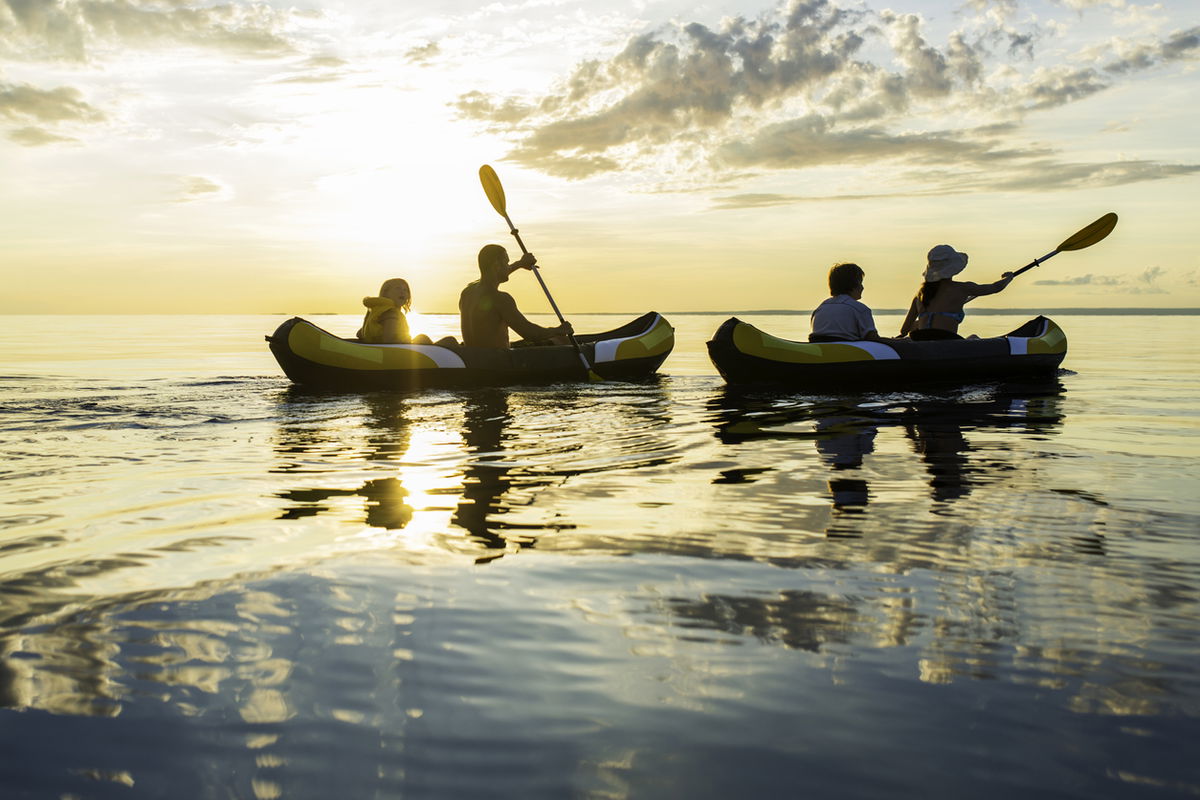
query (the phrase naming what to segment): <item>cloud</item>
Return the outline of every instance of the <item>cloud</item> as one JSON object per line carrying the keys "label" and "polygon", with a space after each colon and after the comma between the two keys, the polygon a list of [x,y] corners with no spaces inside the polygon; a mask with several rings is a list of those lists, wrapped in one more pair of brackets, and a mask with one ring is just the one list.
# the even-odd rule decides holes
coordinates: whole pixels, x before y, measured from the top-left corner
{"label": "cloud", "polygon": [[76,143],[80,141],[76,138],[59,135],[39,127],[28,126],[12,130],[7,134],[10,140],[20,145],[28,147],[35,147],[61,143]]}
{"label": "cloud", "polygon": [[[1200,165],[1166,164],[1154,162],[1119,162],[1111,164],[1074,164],[1035,159],[1022,161],[1020,152],[995,150],[986,153],[972,168],[967,156],[960,162],[952,157],[945,159],[946,169],[936,169],[935,153],[926,154],[927,166],[896,171],[904,184],[904,189],[892,190],[883,189],[870,193],[807,194],[747,193],[713,197],[713,208],[718,210],[777,206],[806,203],[902,197],[953,195],[983,192],[1039,192],[1115,186],[1200,173]],[[897,156],[905,155],[902,148],[897,148]],[[987,163],[989,158],[997,158],[997,163]]]}
{"label": "cloud", "polygon": [[595,174],[618,171],[621,166],[616,160],[602,156],[590,155],[582,155],[562,156],[552,153],[536,156],[537,167],[546,174],[571,180],[587,178]]}
{"label": "cloud", "polygon": [[[1115,276],[1105,276],[1089,274],[1063,279],[1046,279],[1034,281],[1034,285],[1043,286],[1094,287],[1112,287],[1124,294],[1166,294],[1167,290],[1162,288],[1159,284],[1160,279],[1168,279],[1169,271],[1159,266],[1151,266],[1138,273]],[[1192,271],[1173,279],[1173,282],[1188,285],[1195,285],[1196,273]]]}
{"label": "cloud", "polygon": [[280,84],[307,83],[328,83],[343,79],[348,73],[348,62],[338,57],[332,56],[313,56],[304,61],[293,73],[275,81]]}
{"label": "cloud", "polygon": [[103,113],[83,100],[81,92],[71,87],[60,87],[48,90],[42,89],[26,84],[0,84],[0,116],[12,119],[28,118],[45,123],[55,123],[67,121],[86,122],[102,121],[105,117]]}
{"label": "cloud", "polygon": [[276,9],[266,3],[226,3],[214,5],[193,0],[0,0],[0,55],[6,51],[30,59],[86,62],[99,57],[97,53],[106,42],[141,47],[181,45],[216,49],[244,56],[279,56],[295,51],[285,32],[298,12]]}
{"label": "cloud", "polygon": [[717,149],[715,156],[718,161],[737,167],[758,166],[793,168],[835,164],[865,164],[883,160],[898,159],[917,164],[982,164],[1044,155],[1049,152],[1044,148],[1017,150],[1003,149],[986,140],[972,141],[973,132],[942,131],[894,134],[879,126],[861,127],[839,130],[827,118],[811,116],[763,128],[752,140],[726,142]]}
{"label": "cloud", "polygon": [[[609,56],[578,63],[552,90],[539,96],[490,95],[473,90],[451,103],[462,119],[476,122],[510,139],[508,159],[555,176],[582,178],[610,171],[630,171],[664,182],[671,176],[706,170],[718,176],[749,169],[802,170],[820,166],[890,164],[901,175],[921,180],[920,190],[945,193],[983,188],[1051,190],[1155,180],[1195,172],[1195,165],[1128,160],[1110,164],[1072,164],[1049,146],[1018,141],[1025,120],[1103,93],[1135,73],[1200,58],[1200,29],[1096,41],[1077,53],[1054,53],[1058,63],[1045,64],[1039,47],[1059,31],[1033,16],[1014,27],[1017,4],[1008,0],[970,0],[965,8],[981,15],[940,42],[930,40],[920,15],[839,7],[829,0],[794,0],[755,19],[731,18],[714,27],[684,22],[633,35]],[[799,202],[790,196],[747,193],[718,200],[721,205]]]}
{"label": "cloud", "polygon": [[459,96],[452,105],[463,117],[505,125],[519,122],[534,112],[533,108],[512,98],[505,99],[502,103],[497,103],[480,91],[472,91]]}
{"label": "cloud", "polygon": [[1090,68],[1052,67],[1039,69],[1028,83],[1011,93],[1011,102],[1028,111],[1040,111],[1052,109],[1085,99],[1111,87],[1111,80],[1102,75],[1098,70]]}
{"label": "cloud", "polygon": [[[84,64],[93,66],[131,49],[191,47],[214,50],[240,57],[278,57],[297,53],[289,34],[306,13],[287,9],[276,9],[266,2],[227,2],[214,4],[197,0],[0,0],[0,59],[39,62]],[[46,125],[103,122],[107,114],[85,102],[77,89],[66,87],[53,88],[0,83],[0,119],[29,119],[42,123],[41,129],[19,128],[8,133],[11,140],[30,146],[70,140],[64,133],[47,130]],[[332,79],[325,73],[311,73],[295,78],[304,81]]]}
{"label": "cloud", "polygon": [[405,58],[408,62],[421,65],[426,65],[441,53],[440,45],[436,42],[430,42],[424,45],[412,48],[406,52]]}
{"label": "cloud", "polygon": [[1111,276],[1099,276],[1090,274],[1064,279],[1046,279],[1033,281],[1033,285],[1048,286],[1116,286],[1122,283],[1121,279]]}
{"label": "cloud", "polygon": [[1136,277],[1138,282],[1147,286],[1153,286],[1159,278],[1167,273],[1162,267],[1155,266],[1146,269]]}
{"label": "cloud", "polygon": [[774,193],[744,193],[714,198],[714,209],[751,209],[793,204],[808,199],[799,196]]}
{"label": "cloud", "polygon": [[26,147],[38,147],[59,143],[78,142],[78,139],[53,129],[63,127],[72,128],[84,124],[93,124],[105,121],[107,115],[84,100],[81,92],[71,87],[57,87],[53,89],[43,89],[27,84],[10,84],[0,83],[0,119],[23,123],[7,132],[9,140]]}
{"label": "cloud", "polygon": [[203,176],[179,176],[178,181],[178,195],[174,202],[181,203],[192,202],[202,200],[212,200],[225,199],[231,195],[230,187],[213,179]]}
{"label": "cloud", "polygon": [[987,184],[991,189],[1004,191],[1045,191],[1059,189],[1075,189],[1109,187],[1164,179],[1200,173],[1200,164],[1176,164],[1132,160],[1109,163],[1087,164],[1045,161],[1035,161],[1024,164],[1011,174],[996,177]]}
{"label": "cloud", "polygon": [[1004,21],[1015,15],[1018,8],[1017,0],[967,0],[966,7],[978,13],[984,14],[993,20]]}
{"label": "cloud", "polygon": [[1200,53],[1200,25],[1190,29],[1173,33],[1164,40],[1132,44],[1118,43],[1116,57],[1104,65],[1104,71],[1113,75],[1122,75],[1153,68],[1166,63],[1196,59]]}

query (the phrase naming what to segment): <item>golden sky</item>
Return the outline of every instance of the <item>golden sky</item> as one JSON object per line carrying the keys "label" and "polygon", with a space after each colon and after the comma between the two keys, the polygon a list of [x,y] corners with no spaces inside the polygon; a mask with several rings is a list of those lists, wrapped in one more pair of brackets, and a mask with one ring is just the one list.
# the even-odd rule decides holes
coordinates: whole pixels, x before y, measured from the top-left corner
{"label": "golden sky", "polygon": [[[511,214],[564,312],[805,309],[821,301],[830,264],[854,260],[867,270],[865,301],[877,308],[907,307],[930,247],[945,242],[972,255],[965,278],[985,281],[1044,254],[1108,210],[1122,217],[1114,234],[1091,249],[1059,255],[984,304],[994,307],[1200,307],[1195,211],[1200,190],[1200,4],[1193,0],[902,0],[685,3],[541,0],[490,3],[366,0],[263,2],[171,0],[0,0],[0,278],[0,313],[355,312],[388,276],[408,277],[421,312],[452,311],[483,243],[512,241],[478,186],[477,167],[491,162],[504,182]],[[509,286],[529,313],[548,310],[534,280],[522,273]]]}

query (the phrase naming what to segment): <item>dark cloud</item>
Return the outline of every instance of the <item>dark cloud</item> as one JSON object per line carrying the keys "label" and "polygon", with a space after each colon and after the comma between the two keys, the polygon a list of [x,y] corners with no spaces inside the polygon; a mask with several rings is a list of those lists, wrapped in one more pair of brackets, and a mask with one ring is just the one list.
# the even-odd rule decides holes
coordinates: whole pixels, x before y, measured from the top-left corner
{"label": "dark cloud", "polygon": [[78,139],[57,134],[39,127],[28,126],[12,130],[7,135],[10,140],[20,145],[28,147],[35,147],[65,143],[78,143]]}
{"label": "dark cloud", "polygon": [[276,83],[284,84],[299,83],[327,83],[340,80],[349,75],[348,62],[335,56],[315,56],[307,59],[291,74],[277,80]]}
{"label": "dark cloud", "polygon": [[129,46],[164,46],[183,45],[217,49],[245,56],[279,56],[295,51],[284,31],[297,12],[275,9],[267,3],[235,3],[211,4],[188,0],[0,0],[0,52],[7,50],[41,60],[90,61],[98,44],[114,41]]}
{"label": "dark cloud", "polygon": [[[1158,266],[1153,266],[1133,275],[1105,276],[1089,274],[1063,279],[1047,279],[1034,281],[1034,285],[1046,286],[1095,287],[1114,287],[1127,294],[1164,294],[1168,291],[1159,285],[1160,279],[1168,279],[1168,271]],[[1190,285],[1195,284],[1194,273],[1186,273],[1174,279],[1179,283]]]}
{"label": "dark cloud", "polygon": [[934,98],[947,96],[955,87],[956,80],[971,84],[978,80],[981,73],[981,61],[979,55],[960,34],[953,35],[945,53],[930,45],[921,34],[922,19],[916,14],[897,15],[886,10],[881,16],[887,27],[896,58],[907,67],[903,74],[905,88],[910,96],[917,98]]}
{"label": "dark cloud", "polygon": [[1111,86],[1111,80],[1093,68],[1061,68],[1040,70],[1035,76],[1033,80],[1014,92],[1013,101],[1021,107],[1027,110],[1037,111],[1051,109],[1084,99],[1105,90]]}
{"label": "dark cloud", "polygon": [[206,177],[200,176],[181,176],[179,180],[179,194],[175,202],[189,202],[202,199],[219,197],[226,193],[226,187]]}
{"label": "dark cloud", "polygon": [[999,148],[989,141],[972,139],[973,133],[949,131],[893,134],[881,127],[855,127],[839,131],[827,118],[811,116],[766,127],[751,140],[726,142],[717,149],[715,157],[718,162],[736,167],[761,166],[776,168],[799,168],[833,164],[863,164],[886,160],[902,160],[909,163],[962,165],[1015,160],[1048,154],[1044,148],[1017,150]]}
{"label": "dark cloud", "polygon": [[[1013,25],[1017,4],[1008,0],[969,0],[966,6],[985,16],[940,42],[930,40],[919,15],[842,9],[829,0],[793,0],[785,7],[755,19],[735,18],[715,28],[692,22],[633,35],[611,58],[583,61],[550,92],[540,97],[492,96],[476,91],[461,95],[453,105],[463,119],[478,121],[511,139],[510,159],[551,174],[579,178],[607,171],[665,172],[703,167],[719,176],[746,169],[805,169],[818,166],[888,164],[921,181],[918,192],[951,193],[985,188],[1042,190],[1112,185],[1192,173],[1194,166],[1133,161],[1091,165],[1063,163],[1050,148],[1017,140],[1024,118],[1074,103],[1108,90],[1127,75],[1177,61],[1200,59],[1200,29],[1189,29],[1156,39],[1103,41],[1086,60],[1056,56],[1060,66],[1039,64],[1040,43],[1053,32],[1032,18]],[[790,195],[732,194],[717,201],[722,208],[794,202]],[[1014,54],[1032,62],[1026,75],[1011,68]],[[995,120],[988,128],[965,120]]]}
{"label": "dark cloud", "polygon": [[[1064,190],[1108,187],[1196,174],[1200,172],[1200,165],[1163,164],[1144,161],[1128,161],[1109,164],[1071,164],[1042,159],[1024,159],[1019,151],[991,151],[971,169],[963,169],[969,162],[957,163],[952,158],[945,163],[956,168],[936,169],[926,166],[898,173],[906,188],[902,191],[882,191],[870,194],[856,193],[794,195],[790,194],[752,193],[727,195],[714,198],[713,209],[753,208],[805,203],[853,200],[872,198],[953,195],[983,192],[1046,192]],[[1012,159],[1002,164],[988,164],[986,158]]]}
{"label": "dark cloud", "polygon": [[549,175],[573,180],[585,178],[600,173],[619,171],[621,165],[614,160],[603,156],[585,155],[564,155],[557,153],[525,153],[517,152],[511,156],[513,160],[536,168]]}
{"label": "dark cloud", "polygon": [[424,45],[412,48],[406,52],[405,57],[408,62],[421,65],[425,65],[441,54],[440,45],[436,42],[430,42]]}
{"label": "dark cloud", "polygon": [[1111,276],[1099,276],[1088,273],[1084,275],[1059,280],[1055,279],[1034,280],[1033,285],[1048,286],[1116,286],[1122,283],[1121,279]]}
{"label": "dark cloud", "polygon": [[1187,30],[1173,33],[1167,39],[1155,42],[1143,43],[1122,53],[1115,59],[1105,65],[1104,70],[1110,74],[1122,75],[1152,68],[1164,63],[1196,59],[1200,54],[1200,25]]}
{"label": "dark cloud", "polygon": [[[795,195],[772,193],[747,193],[714,197],[712,206],[713,210],[726,210],[749,209],[799,204],[818,203],[826,203],[836,201],[849,201],[890,197],[912,197],[923,192],[906,191],[893,193],[820,195]],[[923,194],[939,194],[935,190]]]}
{"label": "dark cloud", "polygon": [[806,200],[799,196],[774,193],[744,193],[742,194],[730,195],[714,198],[714,208],[721,209],[746,209],[788,205]]}
{"label": "dark cloud", "polygon": [[480,91],[472,91],[460,96],[452,105],[464,117],[493,123],[508,124],[516,123],[526,118],[533,112],[533,108],[516,100],[509,98],[498,104]]}
{"label": "dark cloud", "polygon": [[[264,2],[211,4],[194,0],[0,0],[0,56],[35,61],[62,61],[88,63],[100,60],[114,48],[196,47],[212,49],[242,57],[275,57],[296,53],[285,32],[301,12],[276,9]],[[45,125],[101,122],[106,115],[83,100],[80,91],[68,87],[48,88],[0,83],[0,118],[31,119],[44,124],[39,128],[19,128],[9,133],[10,139],[29,146],[69,140],[65,134],[45,129]],[[328,79],[329,72],[309,72],[294,79],[306,81]]]}
{"label": "dark cloud", "polygon": [[[626,144],[660,144],[675,139],[682,131],[711,129],[729,122],[737,108],[761,108],[818,86],[844,69],[865,40],[856,32],[838,30],[844,21],[854,18],[825,0],[795,2],[786,22],[732,20],[719,32],[694,22],[678,28],[678,41],[649,33],[631,38],[624,49],[607,62],[587,61],[567,77],[558,93],[543,98],[533,106],[539,116],[537,126],[526,135],[521,151],[526,158],[568,151],[595,153]],[[464,117],[495,122],[495,109],[514,107],[509,101],[482,103],[477,95],[461,97],[457,107]],[[605,96],[614,90],[622,96],[609,102]]]}
{"label": "dark cloud", "polygon": [[1164,276],[1166,271],[1162,267],[1155,266],[1146,269],[1137,276],[1137,280],[1141,283],[1148,285],[1152,285],[1156,283],[1158,279]]}
{"label": "dark cloud", "polygon": [[1008,17],[1016,13],[1018,5],[1016,0],[967,0],[965,6],[977,12],[985,12],[994,9],[1003,17]]}
{"label": "dark cloud", "polygon": [[0,116],[12,119],[32,119],[43,123],[76,122],[95,122],[104,120],[104,114],[83,100],[81,92],[73,88],[63,87],[45,90],[26,84],[0,84]]}
{"label": "dark cloud", "polygon": [[1039,191],[1110,187],[1196,174],[1200,172],[1200,165],[1186,164],[1173,164],[1136,160],[1094,164],[1065,163],[1050,161],[1035,161],[1019,165],[1020,169],[1009,175],[999,176],[988,182],[989,188],[999,191]]}

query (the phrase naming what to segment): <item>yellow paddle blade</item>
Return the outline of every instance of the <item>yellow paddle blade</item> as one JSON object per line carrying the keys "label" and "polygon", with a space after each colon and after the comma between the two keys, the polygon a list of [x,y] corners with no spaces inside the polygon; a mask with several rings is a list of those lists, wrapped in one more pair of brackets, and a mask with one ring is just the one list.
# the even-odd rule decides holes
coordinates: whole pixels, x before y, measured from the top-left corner
{"label": "yellow paddle blade", "polygon": [[480,167],[479,175],[482,186],[493,208],[502,216],[506,216],[506,201],[503,188],[496,173],[490,165],[485,164]]}
{"label": "yellow paddle blade", "polygon": [[1066,239],[1057,249],[1061,251],[1076,250],[1085,248],[1095,244],[1107,237],[1114,228],[1118,220],[1117,214],[1110,212]]}

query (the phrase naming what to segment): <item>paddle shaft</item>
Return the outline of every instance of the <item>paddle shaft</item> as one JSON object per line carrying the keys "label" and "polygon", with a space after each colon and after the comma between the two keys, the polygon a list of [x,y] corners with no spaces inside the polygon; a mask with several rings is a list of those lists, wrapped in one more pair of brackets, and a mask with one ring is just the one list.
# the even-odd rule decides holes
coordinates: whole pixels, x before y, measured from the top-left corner
{"label": "paddle shaft", "polygon": [[[561,324],[567,323],[553,298],[535,263],[530,268],[537,280]],[[602,380],[594,371],[583,352],[573,333],[568,333],[567,336],[570,343],[576,352],[584,369],[593,380]],[[514,226],[506,212],[502,210],[501,214],[523,254],[528,256],[529,252],[519,234],[518,229]]]}
{"label": "paddle shaft", "polygon": [[[541,275],[535,263],[530,267],[547,298],[558,319],[561,324],[565,324],[566,320],[561,313]],[[528,255],[529,253],[520,236],[518,231],[505,212],[503,217],[523,254]],[[579,347],[575,340],[573,335],[569,335],[571,342],[578,351]]]}
{"label": "paddle shaft", "polygon": [[1013,278],[1037,266],[1062,251],[1057,249],[1037,259],[1029,264],[1013,272]]}

